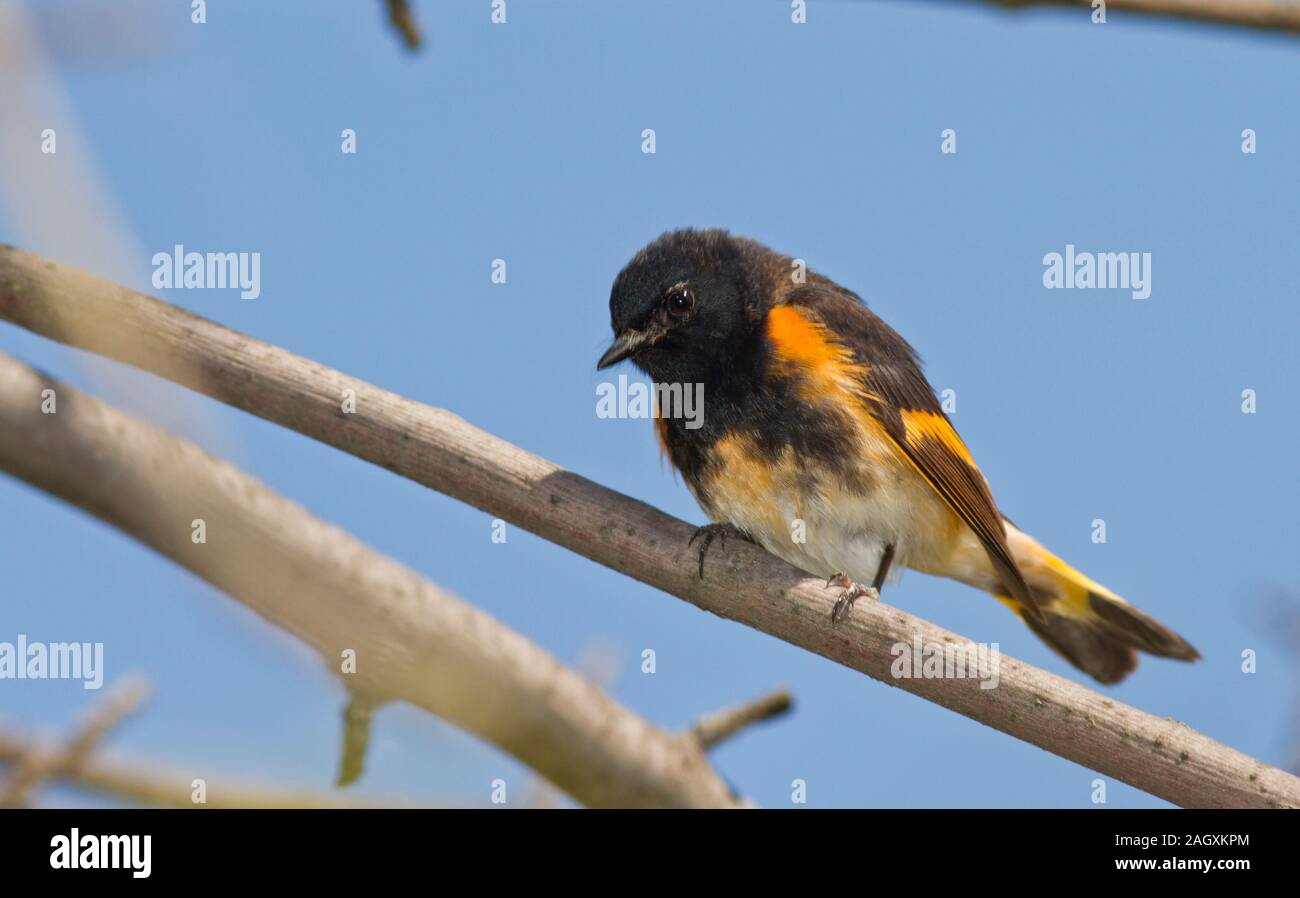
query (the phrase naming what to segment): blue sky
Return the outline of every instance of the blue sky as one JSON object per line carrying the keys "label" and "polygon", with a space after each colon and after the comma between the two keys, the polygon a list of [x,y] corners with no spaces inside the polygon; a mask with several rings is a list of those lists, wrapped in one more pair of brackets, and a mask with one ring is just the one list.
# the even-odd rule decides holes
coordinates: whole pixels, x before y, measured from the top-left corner
{"label": "blue sky", "polygon": [[[111,272],[72,242],[32,230],[22,209],[0,207],[0,239],[149,288],[150,256],[173,247],[261,252],[262,296],[246,302],[231,291],[164,291],[169,301],[397,392],[457,412],[478,426],[687,520],[703,520],[683,485],[661,465],[648,422],[596,417],[594,361],[608,339],[608,287],[636,248],[672,226],[722,226],[763,241],[852,288],[920,350],[935,388],[957,391],[955,420],[1007,514],[1056,552],[1187,637],[1206,657],[1194,667],[1150,659],[1112,695],[1279,765],[1293,758],[1299,673],[1277,613],[1298,578],[1295,258],[1300,40],[1224,29],[1045,10],[1011,15],[980,4],[811,0],[807,25],[793,25],[781,0],[510,3],[508,25],[490,25],[488,2],[417,3],[429,44],[418,57],[403,52],[374,5],[353,0],[209,3],[207,25],[192,25],[182,3],[118,2],[110,15],[81,0],[30,4],[86,145],[59,151],[90,154],[140,248]],[[611,689],[629,707],[668,728],[780,685],[795,693],[795,713],[726,744],[713,757],[726,777],[764,806],[790,806],[790,780],[805,779],[810,806],[1091,806],[1093,772],[601,568],[513,527],[504,546],[491,542],[490,516],[279,428],[168,385],[158,416],[307,507],[495,615],[572,664],[602,646],[622,662]],[[113,738],[113,749],[201,776],[223,773],[322,787],[334,776],[342,691],[308,652],[211,589],[111,529],[9,478],[0,478],[0,639],[104,641],[108,680],[139,671],[155,686],[151,705]],[[482,803],[495,777],[521,787],[528,775],[515,761],[413,708],[380,711],[363,792]],[[1076,677],[993,599],[957,584],[908,573],[885,600],[1014,656]],[[1152,297],[1135,302],[1125,290],[1044,290],[1042,257],[1065,248],[1152,253]],[[71,682],[0,682],[0,716],[51,732],[64,731],[95,696]],[[73,352],[0,325],[0,349],[148,415]],[[1161,806],[1163,802],[1112,781],[1107,806]],[[63,788],[42,793],[47,804],[99,803],[96,797]],[[356,129],[358,154],[340,153],[341,129]],[[490,282],[492,259],[507,260],[508,283]],[[1241,390],[1256,390],[1258,413],[1241,414]],[[944,128],[956,129],[958,153],[939,152]],[[642,649],[657,651],[657,673],[639,672]],[[1258,153],[1241,153],[1242,129],[1258,132]],[[657,153],[641,153],[642,129],[656,130]],[[1258,673],[1240,672],[1245,649],[1258,652]],[[1106,544],[1090,541],[1094,518],[1107,521]]]}

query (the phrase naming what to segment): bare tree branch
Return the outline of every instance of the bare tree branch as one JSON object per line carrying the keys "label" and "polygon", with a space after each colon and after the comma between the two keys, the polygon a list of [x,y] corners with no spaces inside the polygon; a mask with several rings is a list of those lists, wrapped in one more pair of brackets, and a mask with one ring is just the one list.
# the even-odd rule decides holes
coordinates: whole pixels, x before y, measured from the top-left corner
{"label": "bare tree branch", "polygon": [[[205,775],[205,802],[194,801],[193,774],[162,770],[155,762],[128,762],[106,759],[98,751],[94,756],[58,770],[50,778],[139,804],[181,808],[355,808],[412,807],[398,802],[362,799],[342,794],[305,789],[297,790],[234,781]],[[0,761],[14,764],[35,757],[42,766],[55,767],[64,746],[39,741],[0,729]]]}
{"label": "bare tree branch", "polygon": [[0,808],[22,806],[43,781],[63,776],[83,765],[112,729],[138,709],[147,696],[147,689],[142,680],[128,679],[115,686],[93,710],[83,725],[65,745],[53,750],[30,751],[15,759],[4,787],[0,792]]}
{"label": "bare tree branch", "polygon": [[[666,732],[641,719],[521,635],[263,486],[259,482],[194,445],[129,417],[0,353],[0,468],[100,517],[226,592],[273,624],[299,637],[319,652],[329,670],[341,676],[350,692],[372,703],[405,699],[495,743],[584,804],[595,806],[741,806],[726,782],[713,771],[699,744],[684,735]],[[55,413],[42,414],[42,393],[54,390]],[[196,541],[200,521],[204,542]]]}
{"label": "bare tree branch", "polygon": [[[1109,16],[1117,12],[1133,12],[1144,16],[1177,18],[1211,23],[1300,33],[1300,4],[1289,0],[1106,0],[1105,7]],[[1008,8],[1017,9],[1036,6],[1058,6],[1079,7],[1083,21],[1090,21],[1093,0],[979,0]]]}
{"label": "bare tree branch", "polygon": [[[836,595],[823,584],[748,543],[733,541],[711,558],[706,580],[698,577],[697,558],[686,545],[695,528],[638,501],[609,490],[473,426],[448,411],[426,406],[105,280],[13,248],[0,248],[0,317],[51,338],[129,363],[336,447],[478,507],[578,553],[724,617],[737,620],[1180,805],[1212,807],[1300,806],[1300,779],[1203,736],[1182,723],[1141,712],[1073,682],[1003,655],[997,688],[984,689],[976,678],[894,677],[891,668],[897,645],[967,645],[967,640],[881,602],[860,604],[849,621],[832,628],[827,621]],[[339,399],[354,390],[356,413],[342,414]]]}

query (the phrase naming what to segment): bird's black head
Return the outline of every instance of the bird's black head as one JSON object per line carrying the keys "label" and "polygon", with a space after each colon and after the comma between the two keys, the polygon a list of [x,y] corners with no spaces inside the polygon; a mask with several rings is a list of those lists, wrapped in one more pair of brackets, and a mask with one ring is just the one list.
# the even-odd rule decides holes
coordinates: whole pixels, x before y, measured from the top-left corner
{"label": "bird's black head", "polygon": [[742,351],[757,336],[773,293],[774,277],[784,258],[753,241],[732,236],[725,231],[684,229],[666,233],[639,251],[616,278],[610,296],[611,325],[616,339],[596,365],[600,370],[628,358],[657,382],[701,382],[711,379],[707,376]]}

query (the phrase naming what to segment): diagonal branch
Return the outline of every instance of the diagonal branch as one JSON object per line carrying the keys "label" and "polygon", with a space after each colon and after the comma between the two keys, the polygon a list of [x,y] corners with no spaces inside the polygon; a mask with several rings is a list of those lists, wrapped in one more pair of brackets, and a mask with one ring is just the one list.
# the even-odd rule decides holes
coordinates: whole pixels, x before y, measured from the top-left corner
{"label": "diagonal branch", "polygon": [[[495,620],[188,442],[125,415],[0,353],[0,468],[105,520],[221,589],[270,622],[305,641],[366,705],[405,699],[497,745],[588,806],[741,806],[694,740],[659,729],[628,710],[539,647]],[[54,390],[54,414],[42,414],[42,393]]]}
{"label": "diagonal branch", "polygon": [[[1130,12],[1149,17],[1166,17],[1225,25],[1292,32],[1300,32],[1300,4],[1291,0],[1105,0],[1108,15]],[[1079,8],[1083,23],[1089,22],[1092,14],[1093,0],[986,0],[997,5],[1015,9],[1037,6],[1064,6]]]}
{"label": "diagonal branch", "polygon": [[[968,645],[957,635],[881,602],[859,606],[851,620],[832,629],[827,623],[834,596],[823,584],[748,543],[734,541],[710,563],[708,580],[699,578],[696,558],[686,545],[695,528],[636,500],[607,489],[475,427],[446,410],[426,406],[129,289],[17,249],[0,247],[0,317],[40,334],[131,364],[314,438],[487,511],[569,549],[717,614],[746,624],[1180,805],[1215,807],[1300,806],[1300,779],[1201,735],[1180,722],[1144,713],[1061,677],[1002,655],[998,688],[986,689],[970,678],[896,678],[891,671],[896,645]],[[340,413],[343,391],[355,391],[356,413]]]}

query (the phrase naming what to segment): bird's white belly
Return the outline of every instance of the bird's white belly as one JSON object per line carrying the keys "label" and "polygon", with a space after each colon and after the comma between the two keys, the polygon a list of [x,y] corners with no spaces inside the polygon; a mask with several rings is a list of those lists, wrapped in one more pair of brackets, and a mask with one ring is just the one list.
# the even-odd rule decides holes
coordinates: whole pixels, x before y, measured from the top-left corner
{"label": "bird's white belly", "polygon": [[918,552],[925,556],[932,548],[931,541],[948,532],[947,511],[927,484],[905,477],[883,483],[876,481],[874,489],[862,495],[834,486],[828,487],[824,479],[804,478],[785,489],[779,488],[757,495],[752,486],[714,481],[707,497],[697,497],[715,520],[729,522],[751,534],[767,551],[812,574],[826,578],[841,572],[859,583],[872,583],[887,545],[895,545],[895,555],[891,569],[894,575]]}

